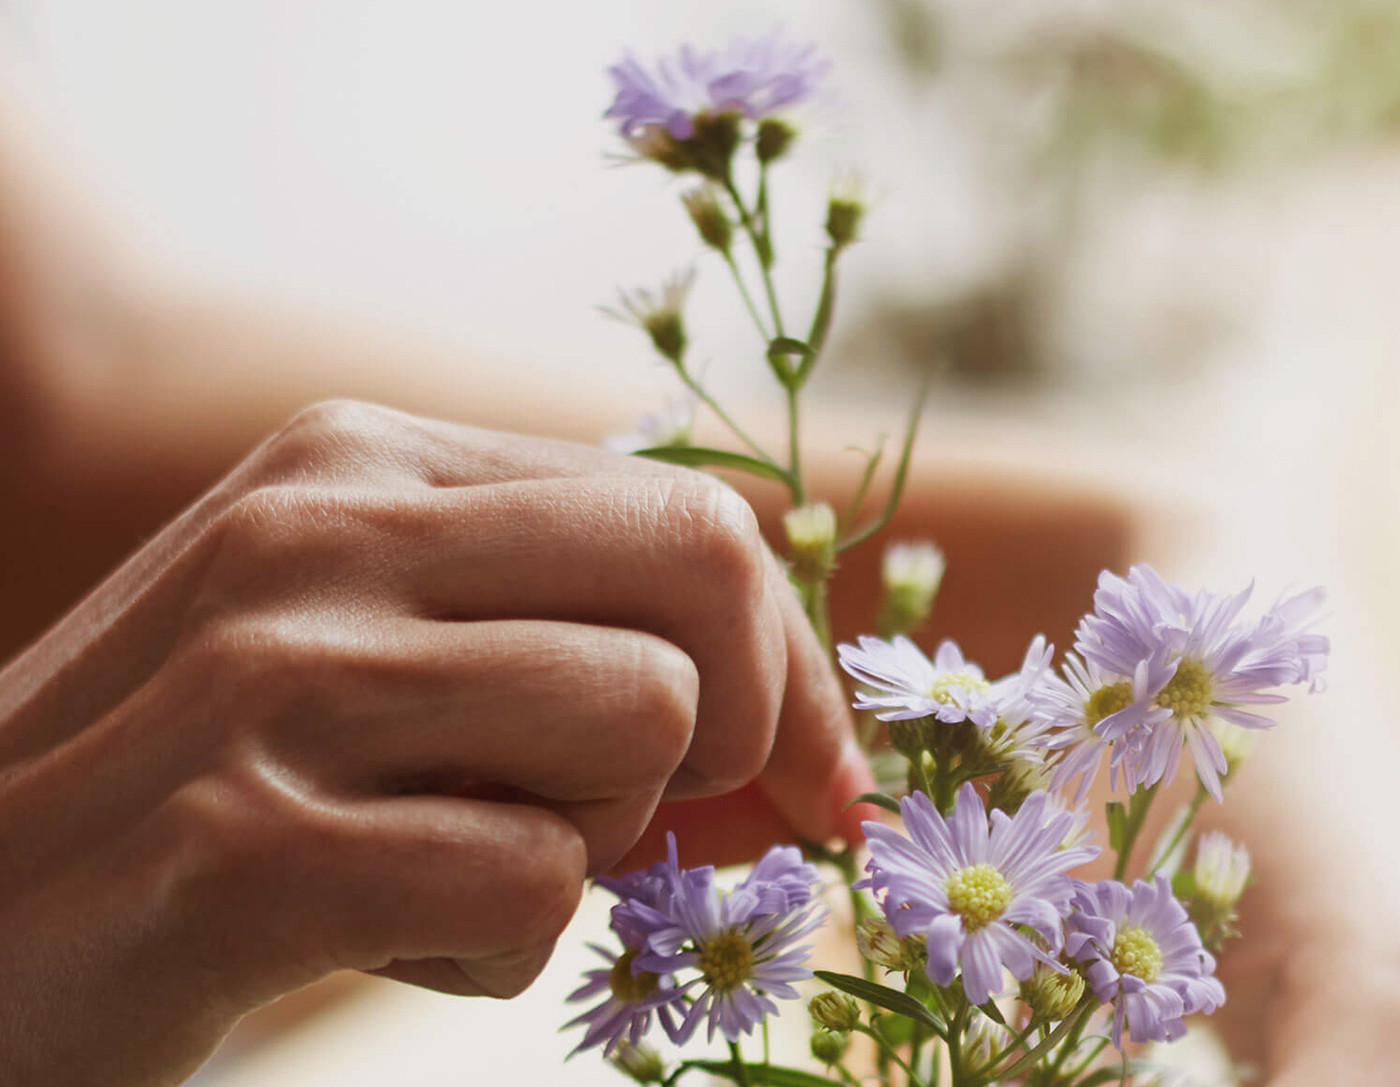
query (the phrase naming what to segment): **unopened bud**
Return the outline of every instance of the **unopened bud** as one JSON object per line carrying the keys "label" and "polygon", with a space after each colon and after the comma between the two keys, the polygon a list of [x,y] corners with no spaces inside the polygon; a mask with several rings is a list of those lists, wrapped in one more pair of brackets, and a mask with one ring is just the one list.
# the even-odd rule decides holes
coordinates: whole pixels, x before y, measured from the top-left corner
{"label": "unopened bud", "polygon": [[1210,911],[1215,920],[1227,920],[1232,914],[1248,882],[1251,870],[1251,860],[1247,848],[1219,831],[1203,833],[1198,841],[1194,873],[1195,897]]}
{"label": "unopened bud", "polygon": [[721,204],[714,186],[707,183],[682,195],[682,201],[692,221],[705,244],[719,252],[727,254],[730,248],[733,230],[732,225]]}
{"label": "unopened bud", "polygon": [[757,133],[755,149],[758,160],[764,165],[777,160],[789,149],[797,134],[796,130],[784,121],[774,118],[767,118],[760,122]]}
{"label": "unopened bud", "polygon": [[661,1084],[665,1078],[665,1068],[659,1053],[646,1045],[634,1045],[625,1039],[620,1041],[614,1049],[610,1059],[615,1066],[639,1084]]}
{"label": "unopened bud", "polygon": [[1082,998],[1085,987],[1085,979],[1077,972],[1060,973],[1041,963],[1036,963],[1031,975],[1021,986],[1022,997],[1037,1015],[1048,1021],[1062,1020],[1072,1012]]}
{"label": "unopened bud", "polygon": [[820,1026],[836,1032],[848,1032],[859,1025],[861,1017],[859,1006],[848,994],[831,991],[819,994],[811,999],[808,1004],[808,1009],[812,1019]]}
{"label": "unopened bud", "polygon": [[1256,735],[1251,731],[1229,722],[1214,717],[1209,720],[1208,726],[1218,743],[1226,761],[1226,770],[1222,777],[1226,782],[1233,776],[1243,762],[1253,750],[1256,742]]}
{"label": "unopened bud", "polygon": [[837,182],[828,200],[826,231],[834,249],[840,251],[857,240],[860,226],[866,207],[860,191],[862,187],[854,177]]}
{"label": "unopened bud", "polygon": [[930,542],[891,543],[886,549],[882,560],[881,575],[883,595],[878,622],[880,633],[887,638],[897,634],[906,634],[918,628],[928,618],[946,568],[946,561],[941,551]]}
{"label": "unopened bud", "polygon": [[689,155],[694,169],[710,179],[722,182],[729,177],[732,159],[741,139],[741,114],[735,110],[721,114],[698,114],[693,119],[693,135],[682,142]]}
{"label": "unopened bud", "polygon": [[818,1028],[812,1034],[810,1040],[810,1050],[814,1058],[827,1065],[833,1065],[842,1058],[849,1042],[849,1035],[823,1028]]}
{"label": "unopened bud", "polygon": [[887,920],[881,917],[872,917],[861,920],[856,927],[856,941],[859,952],[865,959],[888,970],[906,972],[920,968],[925,960],[927,944],[926,937],[916,935],[901,939]]}
{"label": "unopened bud", "polygon": [[820,502],[791,509],[784,517],[784,526],[791,551],[793,572],[798,580],[810,584],[824,581],[834,569],[837,526],[836,514],[830,505]]}

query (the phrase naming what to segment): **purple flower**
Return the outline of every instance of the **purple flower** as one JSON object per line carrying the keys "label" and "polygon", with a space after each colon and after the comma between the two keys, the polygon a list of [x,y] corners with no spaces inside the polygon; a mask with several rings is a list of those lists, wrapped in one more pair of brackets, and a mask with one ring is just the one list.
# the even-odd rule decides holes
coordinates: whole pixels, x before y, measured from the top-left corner
{"label": "purple flower", "polygon": [[1206,724],[1212,716],[1246,728],[1272,727],[1273,720],[1241,707],[1281,703],[1286,697],[1266,689],[1303,681],[1319,687],[1328,647],[1326,639],[1307,630],[1323,597],[1317,589],[1280,602],[1255,624],[1237,623],[1252,588],[1229,596],[1202,591],[1193,594],[1160,578],[1148,565],[1136,565],[1124,580],[1106,571],[1100,576],[1093,612],[1080,622],[1075,647],[1090,665],[1121,682],[1131,678],[1135,706],[1140,695],[1150,695],[1156,707],[1170,712],[1160,720],[1125,722],[1123,728],[1099,723],[1094,733],[1111,743],[1142,725],[1145,729],[1121,755],[1130,780],[1145,785],[1173,779],[1183,745],[1188,748],[1203,786],[1219,800],[1221,795],[1220,775],[1228,768],[1220,746]]}
{"label": "purple flower", "polygon": [[1120,770],[1130,791],[1137,789],[1138,752],[1153,728],[1169,718],[1172,711],[1156,706],[1153,700],[1173,674],[1162,654],[1139,663],[1132,679],[1120,679],[1103,671],[1097,664],[1081,662],[1074,654],[1066,654],[1062,678],[1046,671],[1027,696],[1033,708],[1033,717],[1055,731],[1043,745],[1056,754],[1050,783],[1058,790],[1077,778],[1076,802],[1082,801],[1097,774],[1105,750],[1110,754],[1110,780],[1115,788]]}
{"label": "purple flower", "polygon": [[1112,1034],[1114,1045],[1121,1049],[1125,1022],[1132,1042],[1176,1040],[1185,1033],[1182,1016],[1199,1012],[1211,1013],[1225,1001],[1225,991],[1214,975],[1215,960],[1205,949],[1183,906],[1173,897],[1167,877],[1159,874],[1152,885],[1138,880],[1130,889],[1114,879],[1080,884],[1066,926],[1065,954],[1088,967],[1085,978],[1099,1001],[1114,1007]]}
{"label": "purple flower", "polygon": [[777,31],[756,40],[736,38],[724,50],[701,52],[683,45],[675,59],[661,59],[651,72],[630,55],[608,70],[616,86],[616,96],[604,117],[619,120],[622,136],[631,139],[653,126],[664,128],[670,136],[681,141],[693,136],[696,116],[738,112],[751,119],[765,118],[811,95],[831,65],[816,54],[815,46],[784,42]]}
{"label": "purple flower", "polygon": [[965,661],[957,645],[949,639],[940,644],[931,662],[910,639],[898,634],[890,642],[868,635],[861,635],[857,645],[843,644],[837,647],[840,665],[869,690],[858,690],[854,708],[875,710],[877,718],[888,721],[933,717],[947,724],[966,720],[984,729],[994,725],[999,715],[995,693],[978,666]]}
{"label": "purple flower", "polygon": [[813,976],[804,964],[811,947],[793,945],[819,925],[825,914],[812,892],[819,878],[815,867],[802,861],[797,848],[773,846],[738,887],[724,895],[715,885],[713,867],[683,870],[679,867],[674,835],[668,835],[669,855],[666,865],[670,896],[663,913],[636,902],[627,904],[651,930],[637,965],[663,976],[694,968],[699,975],[679,985],[680,994],[699,989],[681,1024],[669,1033],[679,1045],[688,1040],[703,1019],[710,1039],[717,1030],[732,1043],[778,1009],[771,997],[794,999],[800,994],[790,984]]}
{"label": "purple flower", "polygon": [[584,1038],[574,1050],[574,1054],[605,1043],[604,1055],[609,1055],[624,1041],[635,1046],[640,1042],[656,1016],[669,1036],[676,1031],[676,1022],[672,1015],[672,1007],[683,997],[672,976],[639,969],[636,960],[639,950],[633,947],[617,954],[595,944],[587,945],[607,962],[607,966],[585,972],[585,983],[567,997],[572,1002],[586,1000],[604,993],[602,1001],[564,1025],[565,1029],[587,1023]]}
{"label": "purple flower", "polygon": [[[946,987],[961,969],[963,989],[971,1003],[981,1005],[1002,988],[1002,967],[1024,981],[1038,961],[1063,970],[1050,956],[1062,946],[1061,919],[1068,913],[1075,883],[1063,872],[1097,856],[1097,847],[1061,847],[1076,819],[1071,812],[1047,814],[1047,793],[1034,791],[1013,816],[993,810],[990,821],[974,786],[965,783],[946,822],[926,795],[916,792],[900,802],[909,839],[875,821],[863,824],[871,855],[863,885],[873,888],[891,925],[901,938],[919,934],[927,936],[927,973],[932,982]],[[1021,929],[1030,928],[1040,937],[1037,943]]]}

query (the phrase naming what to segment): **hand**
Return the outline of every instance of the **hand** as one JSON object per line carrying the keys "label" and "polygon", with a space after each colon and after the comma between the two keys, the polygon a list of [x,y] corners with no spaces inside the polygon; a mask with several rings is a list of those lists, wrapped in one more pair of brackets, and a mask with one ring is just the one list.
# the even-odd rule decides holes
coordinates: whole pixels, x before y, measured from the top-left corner
{"label": "hand", "polygon": [[659,800],[721,796],[756,778],[758,791],[732,811],[707,804],[705,852],[761,808],[810,838],[840,831],[840,804],[865,785],[838,687],[743,499],[712,479],[587,448],[451,426],[360,404],[327,404],[304,413],[134,557],[37,645],[0,673],[0,975],[7,981],[0,1030],[6,1084],[171,1084],[190,1074],[246,1010],[339,968],[358,968],[461,994],[514,995],[535,977],[575,907],[584,877],[617,863],[646,827]]}

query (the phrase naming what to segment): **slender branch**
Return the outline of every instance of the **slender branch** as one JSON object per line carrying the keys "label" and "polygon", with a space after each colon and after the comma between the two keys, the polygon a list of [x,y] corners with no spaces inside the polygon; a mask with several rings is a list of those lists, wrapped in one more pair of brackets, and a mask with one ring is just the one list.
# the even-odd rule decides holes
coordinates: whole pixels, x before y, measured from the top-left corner
{"label": "slender branch", "polygon": [[1043,1040],[1023,1057],[1008,1067],[1004,1068],[990,1077],[992,1082],[1011,1078],[1032,1067],[1039,1058],[1047,1052],[1072,1030],[1078,1028],[1081,1023],[1088,1018],[1094,1007],[1094,997],[1090,994],[1085,997],[1078,1009],[1065,1019]]}
{"label": "slender branch", "polygon": [[1151,876],[1173,853],[1186,835],[1205,800],[1210,796],[1203,785],[1198,784],[1197,793],[1190,803],[1185,816],[1176,830],[1171,839],[1161,851],[1150,859],[1146,872]]}
{"label": "slender branch", "polygon": [[886,504],[879,516],[867,526],[838,544],[836,549],[838,553],[862,542],[881,530],[891,519],[901,498],[921,414],[931,383],[931,376],[926,374],[911,408],[899,460]]}
{"label": "slender branch", "polygon": [[741,273],[737,263],[730,252],[724,251],[723,257],[732,274],[734,280],[750,316],[765,342],[771,340],[771,335],[761,317]]}
{"label": "slender branch", "polygon": [[776,336],[781,337],[785,335],[781,314],[770,269],[773,258],[771,244],[759,230],[752,215],[731,177],[725,177],[723,186],[735,206],[741,225],[753,248],[759,264],[761,277],[772,318]]}
{"label": "slender branch", "polygon": [[778,468],[777,462],[754,440],[750,437],[688,370],[683,364],[677,363],[675,369],[682,382],[700,400],[726,425],[732,433],[750,449],[760,459]]}
{"label": "slender branch", "polygon": [[867,462],[855,491],[845,513],[839,521],[840,528],[848,527],[856,518],[868,492],[871,483],[883,455],[884,447],[884,437],[882,436],[876,449],[867,455]]}
{"label": "slender branch", "polygon": [[897,1050],[881,1033],[872,1026],[857,1024],[852,1030],[866,1035],[874,1039],[882,1052],[886,1054],[905,1071],[909,1083],[920,1087],[924,1087],[923,1081],[900,1055]]}
{"label": "slender branch", "polygon": [[732,1062],[735,1072],[735,1080],[739,1087],[750,1087],[750,1083],[747,1066],[743,1062],[737,1042],[728,1042]]}
{"label": "slender branch", "polygon": [[1143,827],[1147,813],[1160,787],[1159,783],[1141,790],[1134,795],[1130,803],[1124,827],[1123,841],[1117,855],[1113,878],[1121,882],[1125,877],[1135,842]]}
{"label": "slender branch", "polygon": [[826,251],[822,285],[817,309],[808,334],[807,343],[812,349],[812,354],[804,362],[799,371],[797,379],[799,383],[805,380],[824,344],[829,331],[834,311],[836,284],[835,270],[838,251],[833,245]]}
{"label": "slender branch", "polygon": [[794,505],[800,506],[805,503],[804,491],[801,474],[799,433],[799,417],[796,387],[788,385],[786,389],[786,397],[788,420],[789,448],[789,463],[788,468],[792,481],[792,488]]}

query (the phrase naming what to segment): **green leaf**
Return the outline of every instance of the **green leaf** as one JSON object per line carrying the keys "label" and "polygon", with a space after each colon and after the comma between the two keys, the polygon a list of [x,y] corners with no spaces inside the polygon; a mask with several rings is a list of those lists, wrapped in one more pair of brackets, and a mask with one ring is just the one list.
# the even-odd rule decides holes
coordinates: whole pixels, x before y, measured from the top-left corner
{"label": "green leaf", "polygon": [[[898,1046],[911,1042],[913,1031],[913,1020],[906,1016],[894,1014],[882,1015],[874,1017],[878,1022],[878,1031],[883,1038],[892,1045]],[[872,1022],[872,1028],[876,1023]]]}
{"label": "green leaf", "polygon": [[901,814],[900,804],[896,798],[887,794],[878,792],[867,792],[859,795],[847,803],[846,808],[857,803],[869,803],[895,814]]}
{"label": "green leaf", "polygon": [[778,465],[736,452],[695,446],[659,446],[636,451],[634,455],[673,464],[690,467],[714,467],[731,469],[775,480],[786,485],[790,485],[790,474]]}
{"label": "green leaf", "polygon": [[1194,870],[1188,869],[1176,873],[1171,880],[1171,884],[1173,896],[1182,901],[1188,900],[1195,895],[1197,887]]}
{"label": "green leaf", "polygon": [[858,977],[827,971],[817,970],[815,976],[836,988],[889,1011],[921,1021],[941,1036],[945,1034],[946,1029],[943,1021],[917,1000],[905,993]]}
{"label": "green leaf", "polygon": [[[1118,1063],[1111,1066],[1100,1069],[1078,1082],[1077,1087],[1101,1087],[1106,1084],[1119,1082],[1124,1076],[1123,1065]],[[1144,1060],[1131,1060],[1127,1062],[1127,1077],[1156,1072],[1163,1072],[1167,1070],[1167,1066]]]}
{"label": "green leaf", "polygon": [[1124,805],[1116,800],[1106,804],[1105,812],[1109,831],[1109,841],[1110,849],[1117,853],[1122,849],[1125,839],[1127,814]]}
{"label": "green leaf", "polygon": [[[756,1087],[831,1087],[833,1081],[825,1077],[798,1070],[756,1063],[746,1063],[742,1066],[748,1083]],[[710,1060],[688,1060],[683,1063],[686,1068],[696,1068],[736,1083],[742,1082],[734,1063],[730,1061]]]}

